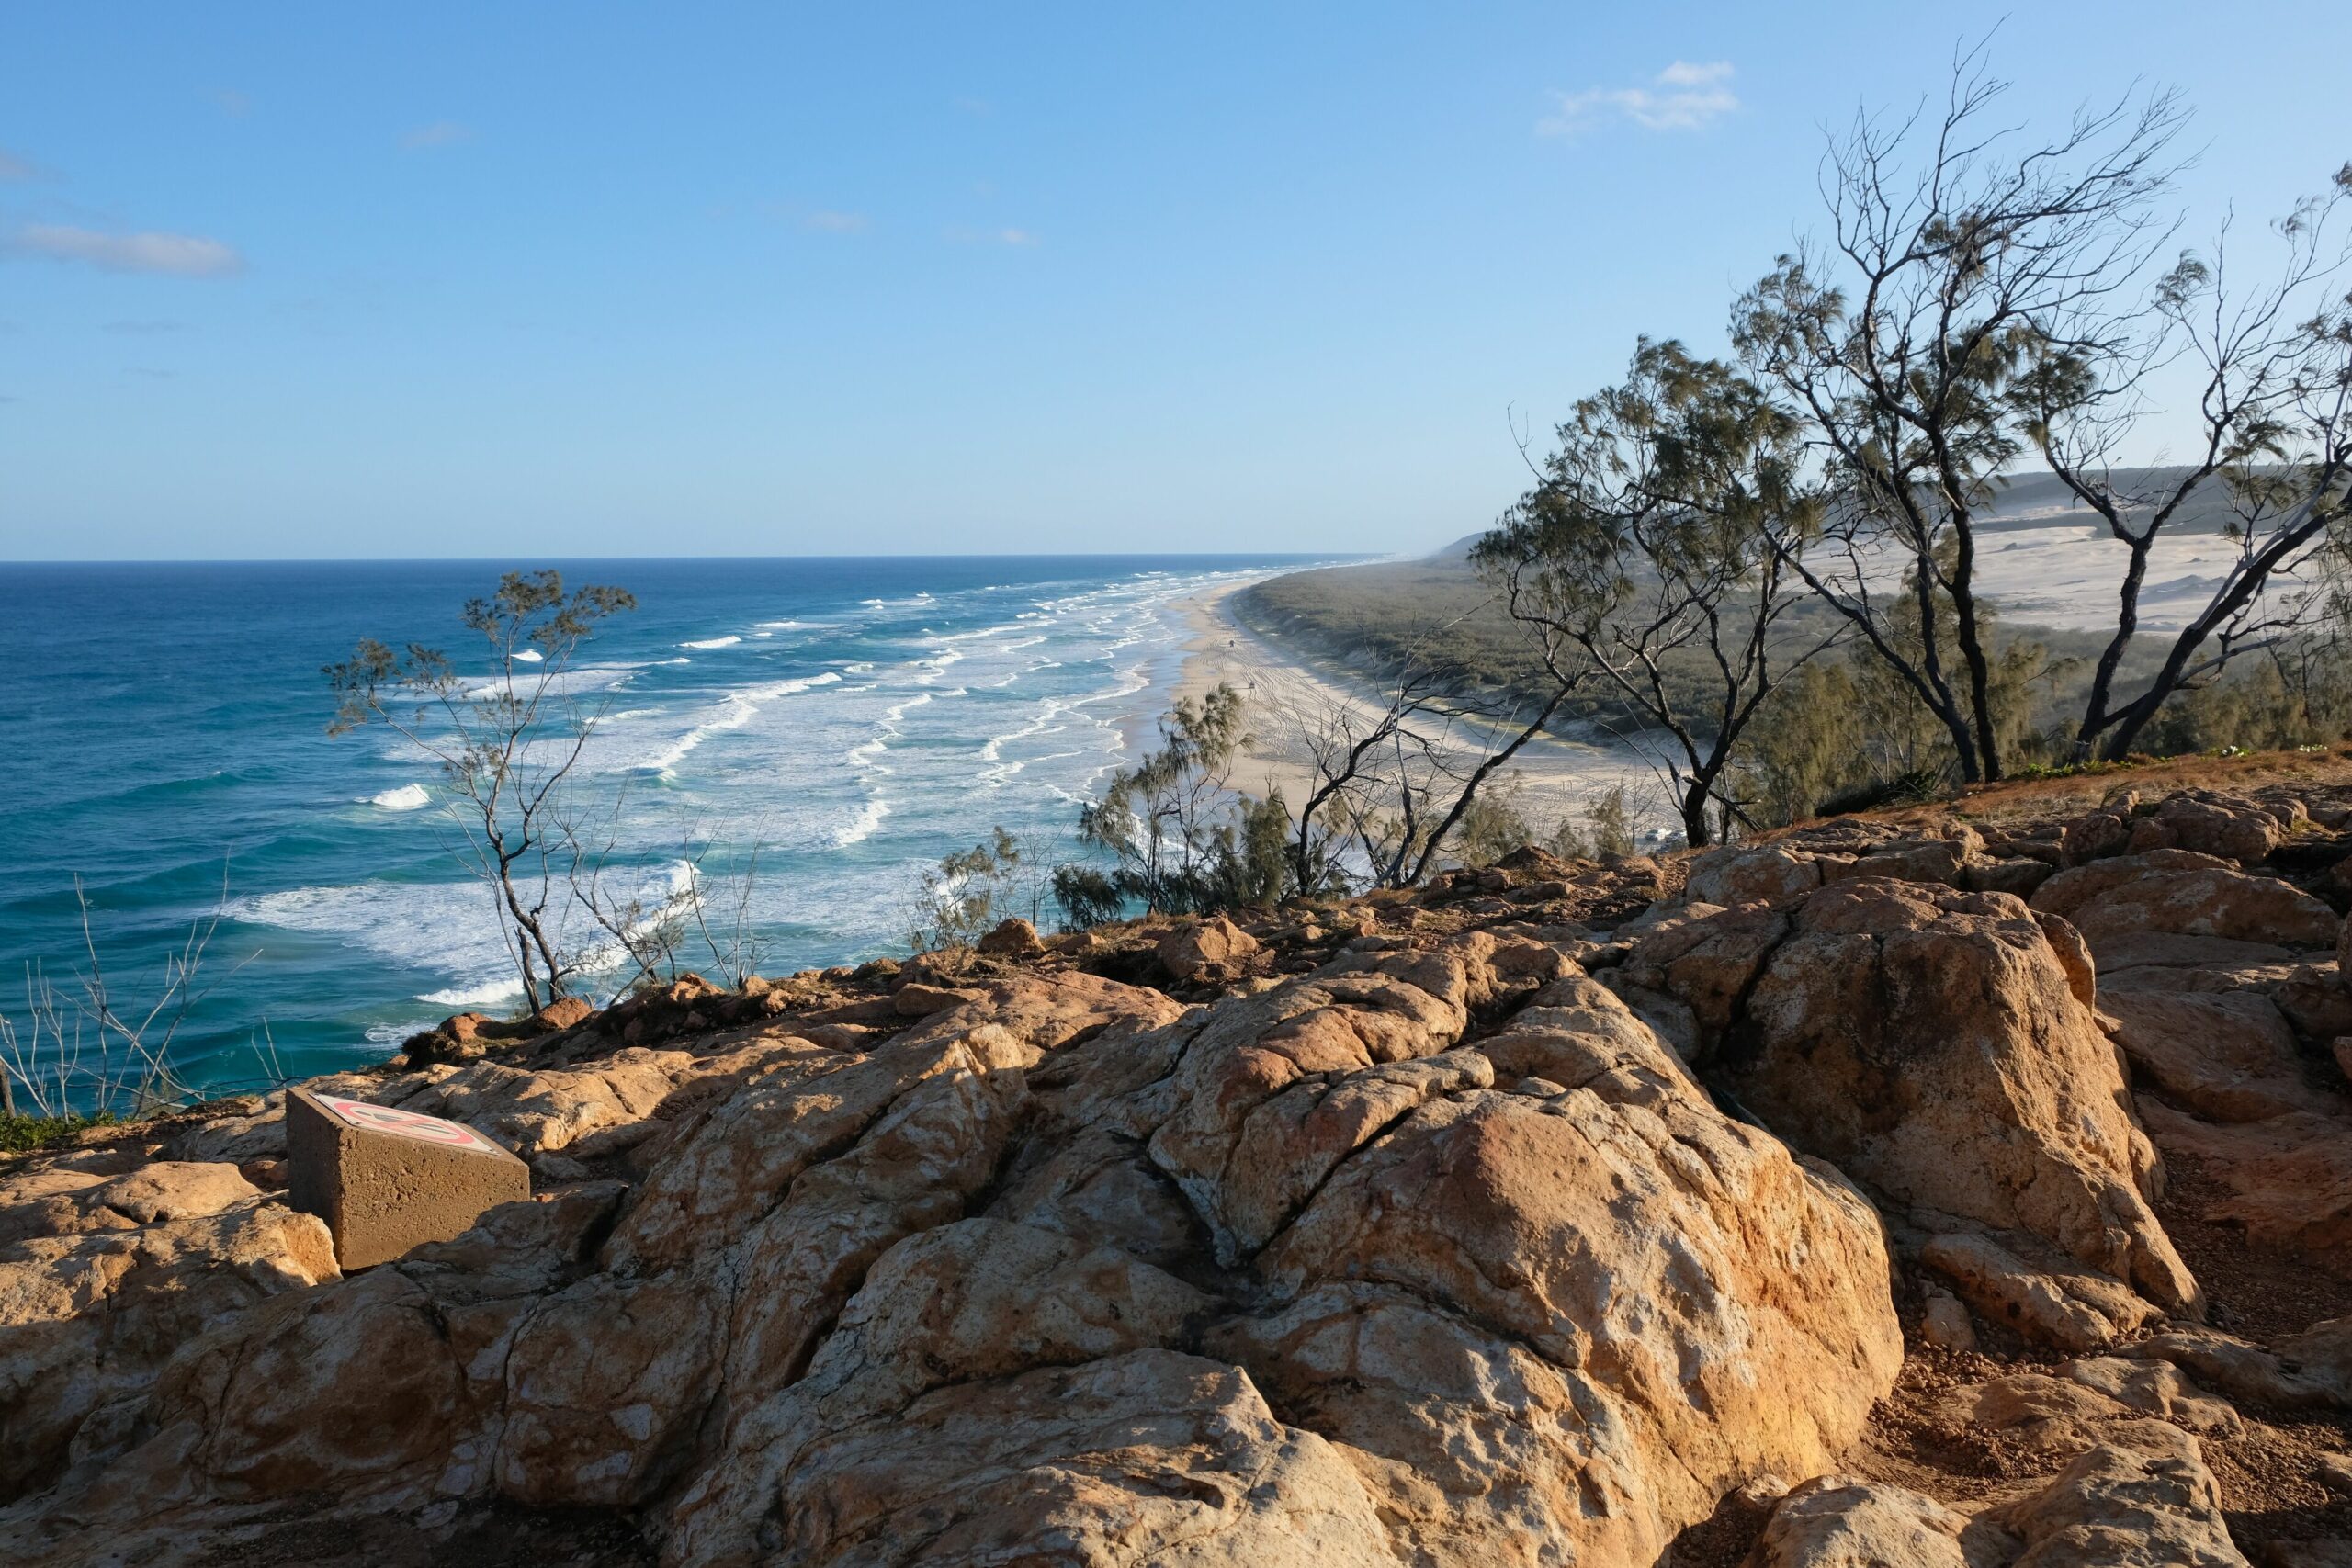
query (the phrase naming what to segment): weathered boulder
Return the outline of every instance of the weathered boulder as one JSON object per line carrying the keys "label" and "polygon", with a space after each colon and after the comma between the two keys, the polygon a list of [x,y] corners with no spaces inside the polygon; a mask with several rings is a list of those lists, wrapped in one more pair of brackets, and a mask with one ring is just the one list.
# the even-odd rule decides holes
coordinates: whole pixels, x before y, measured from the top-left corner
{"label": "weathered boulder", "polygon": [[2111,991],[2103,1000],[2104,1010],[2114,1021],[2113,1036],[2144,1080],[2173,1102],[2208,1119],[2226,1122],[2252,1122],[2291,1111],[2327,1111],[2337,1103],[2309,1082],[2299,1059],[2294,1034],[2276,1004],[2259,992],[2241,991],[2205,995],[2130,990]]}
{"label": "weathered boulder", "polygon": [[1180,924],[1160,939],[1156,952],[1162,966],[1180,980],[1191,980],[1260,951],[1258,941],[1222,915]]}
{"label": "weathered boulder", "polygon": [[2287,1411],[2352,1411],[2352,1317],[2321,1321],[2298,1334],[2282,1337],[2272,1349],[2211,1328],[2186,1327],[2154,1336],[2129,1348],[2129,1357],[2163,1362],[2186,1371],[2233,1399]]}
{"label": "weathered boulder", "polygon": [[1931,1235],[1919,1247],[1919,1261],[1949,1283],[1985,1321],[2003,1324],[2035,1342],[2075,1352],[2097,1349],[2161,1320],[2165,1313],[2120,1280],[2097,1269],[2084,1268],[2024,1236],[2009,1235],[2017,1251],[1977,1230],[1951,1230]]}
{"label": "weathered boulder", "polygon": [[[2114,1051],[2084,1005],[2046,926],[2012,897],[1863,879],[1825,887],[1785,913],[1787,935],[1753,961],[1753,977],[1740,986],[1701,970],[1698,985],[1677,976],[1674,961],[1648,965],[1708,1017],[1723,1017],[1722,1072],[1738,1100],[1798,1146],[1901,1201],[1946,1218],[2039,1239],[2070,1261],[2130,1283],[2156,1309],[2196,1312],[2199,1292],[2148,1205],[2154,1155],[2134,1120]],[[1675,937],[1694,954],[1713,946],[1704,928],[1732,917],[1712,916]],[[1724,932],[1745,968],[1762,933]],[[1628,974],[1643,962],[1648,941],[1628,961]]]}
{"label": "weathered boulder", "polygon": [[[1045,1367],[996,1382],[939,1388],[883,1416],[849,1424],[811,1444],[785,1483],[776,1551],[784,1561],[812,1565],[907,1561],[910,1551],[931,1562],[1179,1562],[1213,1568],[1400,1568],[1401,1562],[1357,1476],[1325,1438],[1281,1422],[1238,1369],[1170,1350],[1148,1348],[1067,1368]],[[694,1535],[683,1535],[684,1561],[727,1562],[730,1557],[706,1553]]]}
{"label": "weathered boulder", "polygon": [[1658,1017],[1657,999],[1667,999],[1685,1012],[1688,1039],[1678,1042],[1694,1060],[1703,1062],[1714,1056],[1728,1032],[1741,1021],[1749,990],[1768,958],[1791,932],[1791,916],[1781,909],[1759,906],[1714,910],[1695,906],[1690,913],[1659,921],[1643,931],[1623,964],[1607,977],[1611,987],[1670,1038],[1673,1021]]}
{"label": "weathered boulder", "polygon": [[2149,932],[2211,937],[2303,948],[2333,947],[2342,924],[2325,904],[2280,879],[2248,874],[2215,857],[2181,850],[2159,850],[2106,860],[2055,874],[2033,892],[2032,908],[2069,919],[2097,950],[2107,938]]}
{"label": "weathered boulder", "polygon": [[86,1190],[84,1197],[107,1192],[156,1219],[127,1227],[62,1226],[0,1247],[0,1502],[55,1478],[85,1424],[110,1404],[142,1401],[158,1371],[181,1345],[267,1301],[339,1277],[331,1240],[322,1222],[252,1194],[211,1206],[230,1189],[228,1179],[192,1176],[183,1166],[148,1179],[130,1176]]}
{"label": "weathered boulder", "polygon": [[1964,1552],[1960,1540],[1968,1519],[1933,1500],[1902,1487],[1832,1474],[1816,1477],[1792,1490],[1777,1506],[1746,1562],[1746,1568],[1982,1568],[1987,1559]]}
{"label": "weathered boulder", "polygon": [[2134,854],[2165,848],[2177,848],[2249,865],[2266,859],[2289,838],[2288,825],[2278,816],[2251,801],[2195,790],[2169,795],[2144,814],[2135,816],[2131,824],[2129,849]]}
{"label": "weathered boulder", "polygon": [[2162,1422],[2147,1422],[2134,1434],[2131,1447],[2105,1443],[2082,1455],[2041,1492],[1980,1515],[1973,1529],[1981,1533],[1999,1530],[2015,1539],[2020,1550],[2007,1560],[2023,1568],[2075,1563],[2086,1568],[2249,1568],[2228,1531],[2219,1486],[2195,1438]]}
{"label": "weathered boulder", "polygon": [[1756,902],[1776,903],[1822,885],[1824,870],[1811,852],[1782,844],[1757,846],[1734,844],[1710,850],[1692,859],[1684,890],[1685,901],[1729,907]]}
{"label": "weathered boulder", "polygon": [[2161,1421],[2133,1422],[2121,1441],[2093,1446],[2044,1486],[1968,1518],[1905,1488],[1829,1474],[1793,1489],[1777,1506],[1745,1568],[2249,1568],[2228,1531],[2218,1483],[2203,1461],[2197,1439]]}
{"label": "weathered boulder", "polygon": [[2352,1131],[2336,1116],[2293,1111],[2250,1123],[2217,1124],[2153,1102],[2142,1108],[2149,1132],[2162,1150],[2193,1158],[2228,1194],[2210,1206],[2211,1217],[2237,1223],[2255,1245],[2297,1253],[2331,1272],[2352,1279]]}
{"label": "weathered boulder", "polygon": [[978,953],[987,956],[1015,960],[1035,957],[1045,952],[1045,945],[1033,923],[1023,919],[1015,918],[1004,920],[981,937],[977,945]]}
{"label": "weathered boulder", "polygon": [[[1579,976],[1550,981],[1505,1031],[1408,1065],[1462,1075],[1430,1093],[1374,1065],[1331,1085],[1382,1085],[1389,1120],[1347,1112],[1354,1141],[1295,1213],[1272,1214],[1242,1195],[1266,1164],[1252,1157],[1250,1118],[1221,1118],[1153,1152],[1226,1231],[1237,1258],[1272,1229],[1255,1260],[1269,1304],[1215,1331],[1209,1343],[1338,1439],[1416,1558],[1442,1563],[1537,1562],[1536,1543],[1555,1540],[1594,1561],[1649,1562],[1725,1489],[1763,1470],[1818,1470],[1857,1429],[1855,1417],[1901,1358],[1878,1225],[1860,1198],[1760,1133],[1718,1114],[1667,1049],[1606,990]],[[1200,1077],[1225,1104],[1275,1101],[1209,1065]],[[1527,1087],[1499,1093],[1453,1065],[1475,1052]],[[1208,1050],[1240,1058],[1264,1048],[1204,1038],[1193,1043],[1186,1071]],[[1333,1148],[1303,1120],[1277,1118],[1308,1149]]]}

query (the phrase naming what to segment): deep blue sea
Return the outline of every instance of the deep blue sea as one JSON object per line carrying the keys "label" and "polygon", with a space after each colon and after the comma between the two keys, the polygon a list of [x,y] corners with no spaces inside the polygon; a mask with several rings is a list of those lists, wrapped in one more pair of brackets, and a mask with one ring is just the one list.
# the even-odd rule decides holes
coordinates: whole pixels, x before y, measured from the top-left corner
{"label": "deep blue sea", "polygon": [[[183,1076],[218,1089],[379,1060],[402,1036],[461,1007],[511,1005],[515,993],[488,900],[458,860],[435,765],[382,729],[329,738],[333,700],[321,670],[366,636],[444,648],[463,672],[488,672],[456,620],[462,601],[494,588],[501,564],[469,562],[0,566],[0,1014],[23,1022],[25,972],[37,964],[62,990],[77,987],[87,966],[74,884],[80,878],[107,982],[122,1003],[153,995],[169,954],[226,898],[174,1052]],[[919,872],[999,825],[1046,839],[1069,833],[1077,807],[1164,710],[1187,629],[1172,603],[1205,585],[1263,577],[1303,557],[622,559],[558,563],[569,583],[616,582],[638,599],[582,649],[581,683],[605,708],[579,775],[583,798],[612,825],[618,866],[652,887],[674,883],[692,853],[716,877],[760,854],[750,909],[771,975],[901,949]]]}

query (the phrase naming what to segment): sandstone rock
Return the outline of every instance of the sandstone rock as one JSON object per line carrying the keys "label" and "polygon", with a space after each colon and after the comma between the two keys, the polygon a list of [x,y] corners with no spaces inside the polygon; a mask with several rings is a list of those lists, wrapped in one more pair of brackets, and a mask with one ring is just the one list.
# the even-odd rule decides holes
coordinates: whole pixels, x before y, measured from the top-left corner
{"label": "sandstone rock", "polygon": [[1222,916],[1179,925],[1159,940],[1157,951],[1160,964],[1181,980],[1194,980],[1209,970],[1236,961],[1259,951],[1258,941]]}
{"label": "sandstone rock", "polygon": [[[1875,1223],[1857,1195],[1798,1165],[1770,1138],[1716,1114],[1645,1032],[1620,1010],[1615,1046],[1564,1038],[1551,1077],[1581,1083],[1553,1101],[1473,1089],[1419,1102],[1390,1132],[1348,1157],[1261,1257],[1260,1272],[1282,1307],[1229,1325],[1216,1342],[1290,1404],[1320,1412],[1416,1544],[1447,1562],[1527,1562],[1528,1529],[1604,1561],[1652,1561],[1679,1525],[1704,1516],[1736,1480],[1762,1470],[1819,1470],[1849,1438],[1860,1402],[1900,1360]],[[1681,1239],[1672,1260],[1638,1238],[1670,1234]],[[1801,1258],[1803,1289],[1763,1286],[1787,1273]]]}
{"label": "sandstone rock", "polygon": [[2248,1124],[2219,1125],[2149,1102],[2142,1111],[2151,1134],[2164,1150],[2193,1157],[2229,1194],[2210,1207],[2211,1217],[2236,1222],[2255,1245],[2294,1251],[2332,1272],[2352,1279],[2352,1133],[2338,1117],[2295,1111]]}
{"label": "sandstone rock", "polygon": [[2074,1352],[2099,1348],[2162,1319],[2163,1312],[2108,1274],[2052,1261],[2030,1262],[1980,1232],[1954,1232],[1932,1236],[1921,1249],[1920,1261],[1946,1280],[1986,1321],[2002,1324],[2032,1341]]}
{"label": "sandstone rock", "polygon": [[2264,860],[2289,837],[2278,818],[2251,802],[2204,792],[2186,792],[2166,796],[2150,814],[2132,820],[2129,848],[2134,853],[2174,847],[2248,864]]}
{"label": "sandstone rock", "polygon": [[2098,862],[2059,874],[2041,885],[2032,897],[2033,908],[2070,919],[2096,949],[2105,939],[2128,933],[2153,932],[2213,937],[2306,948],[2335,945],[2341,923],[2326,905],[2281,880],[2245,874],[2215,858],[2176,849]]}
{"label": "sandstone rock", "polygon": [[1873,876],[1944,886],[1958,885],[1967,852],[1963,844],[1947,840],[1897,842],[1845,863],[1826,860],[1821,863],[1824,883]]}
{"label": "sandstone rock", "polygon": [[899,987],[893,994],[892,1011],[900,1017],[921,1019],[979,999],[980,992],[919,982],[911,982]]}
{"label": "sandstone rock", "polygon": [[2301,1040],[2322,1045],[2352,1032],[2352,989],[2344,986],[2335,963],[2327,961],[2294,966],[2284,978],[2263,986]]}
{"label": "sandstone rock", "polygon": [[1781,1501],[1746,1562],[1746,1568],[1977,1568],[1986,1560],[1965,1554],[1960,1540],[1968,1520],[1928,1498],[1901,1487],[1826,1474],[1798,1486]]}
{"label": "sandstone rock", "polygon": [[232,1165],[195,1162],[157,1161],[100,1185],[85,1196],[87,1207],[107,1209],[137,1224],[206,1217],[261,1195]]}
{"label": "sandstone rock", "polygon": [[[1938,1401],[1938,1411],[1949,1423],[2001,1435],[2008,1442],[2041,1457],[2068,1461],[2108,1439],[2117,1424],[2137,1421],[2132,1409],[2103,1392],[2073,1380],[2025,1371],[1951,1391]],[[2123,1432],[2126,1441],[2141,1433],[2135,1424]]]}
{"label": "sandstone rock", "polygon": [[1634,1002],[1633,992],[1645,992],[1668,997],[1688,1010],[1691,1021],[1690,1050],[1701,1061],[1712,1055],[1726,1032],[1737,1022],[1748,992],[1767,959],[1789,935],[1791,917],[1781,910],[1747,906],[1662,920],[1645,930],[1609,983]]}
{"label": "sandstone rock", "polygon": [[901,1045],[917,1046],[955,1038],[982,1025],[1001,1031],[1024,1045],[1039,1051],[1052,1051],[1119,1023],[1149,1024],[1167,1021],[1182,1014],[1182,1007],[1154,988],[1119,984],[1083,972],[1045,976],[1024,975],[968,984],[964,988],[973,996],[958,1007],[932,1015],[898,1038]]}
{"label": "sandstone rock", "polygon": [[2210,1120],[2248,1122],[2290,1111],[2329,1111],[2335,1102],[2308,1083],[2299,1062],[2294,1036],[2276,1005],[2259,993],[2237,992],[2215,996],[2167,994],[2127,990],[2109,993],[2103,1006],[2115,1023],[2113,1036],[2143,1078],[2172,1101]]}
{"label": "sandstone rock", "polygon": [[1728,907],[1756,902],[1777,903],[1822,885],[1824,873],[1813,855],[1800,850],[1776,844],[1755,847],[1735,844],[1710,850],[1692,859],[1684,895],[1687,901]]}
{"label": "sandstone rock", "polygon": [[2181,1368],[2233,1399],[2291,1411],[2352,1411],[2352,1317],[2321,1321],[2299,1334],[2282,1337],[2272,1350],[2208,1328],[2179,1328],[2152,1337],[2128,1349],[2132,1358],[2159,1360]]}
{"label": "sandstone rock", "polygon": [[[1901,1356],[1885,1241],[1870,1203],[1826,1167],[1724,1115],[1675,1051],[1555,945],[1484,931],[1363,939],[1323,968],[1202,1008],[1083,975],[998,974],[957,979],[968,993],[880,1043],[876,1025],[810,1024],[805,1012],[713,1034],[726,1005],[696,986],[623,1015],[676,1049],[621,1046],[606,1013],[565,1047],[566,1065],[526,1072],[509,1060],[338,1082],[408,1110],[461,1109],[547,1168],[621,1158],[638,1174],[492,1208],[471,1231],[337,1282],[316,1222],[249,1197],[206,1219],[35,1238],[44,1323],[95,1336],[85,1285],[130,1238],[274,1213],[307,1230],[325,1267],[310,1274],[254,1254],[280,1285],[158,1337],[143,1362],[76,1405],[59,1388],[111,1365],[96,1342],[25,1370],[1,1413],[56,1486],[9,1517],[51,1562],[223,1534],[294,1507],[303,1530],[392,1516],[446,1522],[451,1509],[620,1509],[661,1530],[673,1562],[928,1561],[1417,1565],[1653,1562],[1721,1497],[1767,1473],[1820,1473],[1862,1432]],[[87,1195],[125,1171],[23,1185],[27,1214]],[[18,1412],[68,1410],[79,1447],[62,1451],[64,1422],[22,1425]],[[876,1030],[826,1047],[819,1029]]]}
{"label": "sandstone rock", "polygon": [[2199,969],[2235,969],[2252,965],[2290,964],[2294,955],[2288,948],[2272,943],[2148,931],[2124,931],[2104,936],[2092,949],[2101,976],[2144,967]]}
{"label": "sandstone rock", "polygon": [[2243,1421],[2228,1403],[2200,1393],[2172,1364],[2109,1356],[2073,1360],[2060,1365],[2059,1375],[2100,1393],[2132,1410],[2170,1420],[2192,1431],[2235,1436],[2243,1430]]}
{"label": "sandstone rock", "polygon": [[295,1207],[323,1218],[334,1236],[338,1262],[345,1271],[388,1261],[424,1243],[448,1239],[469,1228],[484,1211],[499,1203],[529,1198],[530,1176],[524,1163],[462,1123],[299,1089],[289,1091],[288,1105],[290,1192]]}
{"label": "sandstone rock", "polygon": [[1956,1297],[1939,1289],[1927,1292],[1920,1325],[1921,1337],[1928,1344],[1952,1351],[1974,1351],[1979,1342],[1967,1307]]}
{"label": "sandstone rock", "polygon": [[2025,1550],[2012,1561],[2024,1565],[2083,1564],[2086,1568],[2247,1568],[2225,1525],[2219,1485],[2204,1463],[2196,1438],[2159,1423],[2148,1423],[2134,1450],[2106,1444],[2086,1452],[2039,1494],[1979,1516],[1975,1529],[1998,1529],[2014,1537]]}
{"label": "sandstone rock", "polygon": [[[1736,1023],[1742,1047],[1725,1075],[1738,1099],[1794,1145],[1898,1199],[1955,1218],[2040,1237],[2074,1262],[2131,1282],[2158,1309],[2195,1313],[2200,1294],[2145,1201],[2155,1158],[2131,1113],[2114,1052],[2077,998],[2048,934],[2027,908],[2009,897],[1877,881],[1842,883],[1810,896],[1759,967]],[[2002,1294],[2005,1319],[2016,1298]]]}
{"label": "sandstone rock", "polygon": [[780,1492],[803,1483],[811,1449],[829,1433],[887,1418],[922,1394],[944,1385],[969,1386],[1043,1366],[1072,1366],[1141,1350],[1181,1337],[1187,1320],[1205,1311],[1206,1299],[1174,1279],[1113,1248],[1087,1251],[1067,1238],[1023,1225],[979,1218],[953,1224],[899,1242],[880,1258],[805,1376],[783,1398],[755,1412],[740,1428],[732,1456],[703,1478],[679,1507],[675,1525],[694,1553],[726,1557],[749,1550],[754,1537],[773,1530]]}
{"label": "sandstone rock", "polygon": [[2066,978],[2069,991],[2083,1008],[2097,1010],[2098,981],[2095,960],[2082,934],[2062,917],[2037,911],[2033,916]]}
{"label": "sandstone rock", "polygon": [[[1238,1370],[1174,1352],[1152,1348],[1068,1369],[1041,1369],[995,1382],[937,1389],[891,1415],[850,1426],[810,1446],[788,1478],[779,1508],[786,1560],[814,1565],[888,1561],[917,1542],[930,1562],[1182,1562],[1245,1568],[1395,1568],[1400,1561],[1354,1473],[1324,1438],[1282,1424]],[[684,1555],[700,1559],[699,1539],[685,1535]]]}
{"label": "sandstone rock", "polygon": [[2278,1355],[2244,1339],[2211,1328],[2188,1327],[2154,1335],[2124,1348],[2122,1354],[2183,1368],[2232,1400],[2286,1412],[2319,1412],[2335,1410],[2352,1399],[2352,1390],[2342,1389],[2324,1369],[2309,1376],[2301,1366],[2289,1368]]}
{"label": "sandstone rock", "polygon": [[2124,853],[2131,844],[2132,828],[2125,816],[2109,810],[2088,813],[2067,827],[2061,842],[2061,862],[2067,866],[2078,866]]}
{"label": "sandstone rock", "polygon": [[53,1478],[65,1461],[66,1448],[96,1413],[111,1402],[141,1399],[166,1359],[184,1343],[269,1298],[338,1277],[331,1239],[319,1220],[254,1196],[206,1214],[134,1227],[34,1235],[0,1250],[0,1425],[9,1439],[0,1445],[0,1501]]}
{"label": "sandstone rock", "polygon": [[51,1167],[34,1167],[0,1179],[0,1247],[27,1237],[70,1235],[92,1230],[131,1229],[138,1223],[110,1207],[87,1201],[90,1194],[108,1181],[101,1175]]}
{"label": "sandstone rock", "polygon": [[1978,892],[2002,892],[2026,898],[2053,874],[2055,867],[2045,860],[2023,855],[1969,863],[1961,868],[1959,885],[1967,890]]}
{"label": "sandstone rock", "polygon": [[1010,959],[1033,958],[1045,951],[1045,945],[1033,923],[1025,919],[1015,918],[1003,921],[981,937],[978,944],[978,951],[984,955]]}
{"label": "sandstone rock", "polygon": [[719,1322],[707,1293],[676,1278],[630,1281],[598,1274],[556,1295],[528,1315],[514,1336],[504,1363],[504,1424],[498,1441],[494,1472],[501,1493],[530,1506],[628,1506],[643,1502],[671,1481],[692,1455],[695,1427],[714,1393]]}
{"label": "sandstone rock", "polygon": [[283,1113],[284,1091],[242,1100],[238,1109],[189,1125],[176,1132],[167,1142],[165,1157],[190,1162],[240,1164],[255,1158],[282,1158],[285,1154]]}

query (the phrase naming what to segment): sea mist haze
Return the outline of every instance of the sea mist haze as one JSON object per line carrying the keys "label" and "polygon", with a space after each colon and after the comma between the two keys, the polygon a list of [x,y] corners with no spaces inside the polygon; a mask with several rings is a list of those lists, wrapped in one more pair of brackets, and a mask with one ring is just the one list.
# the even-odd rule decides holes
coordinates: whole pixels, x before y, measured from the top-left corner
{"label": "sea mist haze", "polygon": [[[227,897],[174,1054],[184,1077],[218,1089],[379,1060],[404,1034],[458,1009],[511,1007],[516,996],[487,897],[459,862],[435,764],[386,729],[327,736],[334,702],[321,670],[364,636],[442,648],[462,675],[489,672],[482,644],[456,621],[461,603],[495,586],[498,562],[0,565],[0,1012],[21,1019],[28,966],[70,989],[86,968],[74,881],[81,878],[107,982],[124,1005],[153,994],[169,953]],[[582,648],[579,689],[605,712],[580,771],[582,800],[616,835],[621,877],[657,890],[684,875],[685,845],[706,843],[705,874],[728,878],[759,848],[750,908],[768,974],[854,960],[903,946],[906,911],[920,870],[1001,826],[1047,840],[1069,837],[1079,803],[1131,754],[1164,705],[1188,632],[1177,602],[1205,587],[1256,579],[1306,558],[1241,556],[614,560],[558,563],[569,584],[615,582],[639,600]]]}

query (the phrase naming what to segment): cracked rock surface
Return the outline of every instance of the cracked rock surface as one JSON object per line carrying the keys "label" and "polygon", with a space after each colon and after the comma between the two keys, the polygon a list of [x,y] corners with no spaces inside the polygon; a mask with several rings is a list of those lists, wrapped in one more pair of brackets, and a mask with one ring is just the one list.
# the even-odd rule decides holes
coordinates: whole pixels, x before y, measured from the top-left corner
{"label": "cracked rock surface", "polygon": [[0,1561],[30,1563],[532,1560],[689,1564],[1881,1564],[2240,1563],[2352,1529],[2328,1478],[2352,1470],[2352,1117],[2330,1032],[2352,1010],[2336,965],[2352,784],[2309,781],[1986,812],[1848,819],[1671,861],[1571,865],[1532,852],[1414,893],[1193,926],[1159,921],[720,990],[691,977],[604,1011],[430,1036],[468,1044],[327,1081],[337,1091],[467,1121],[532,1164],[536,1192],[459,1237],[343,1278],[321,1223],[285,1206],[277,1101],[216,1107],[0,1170]]}

